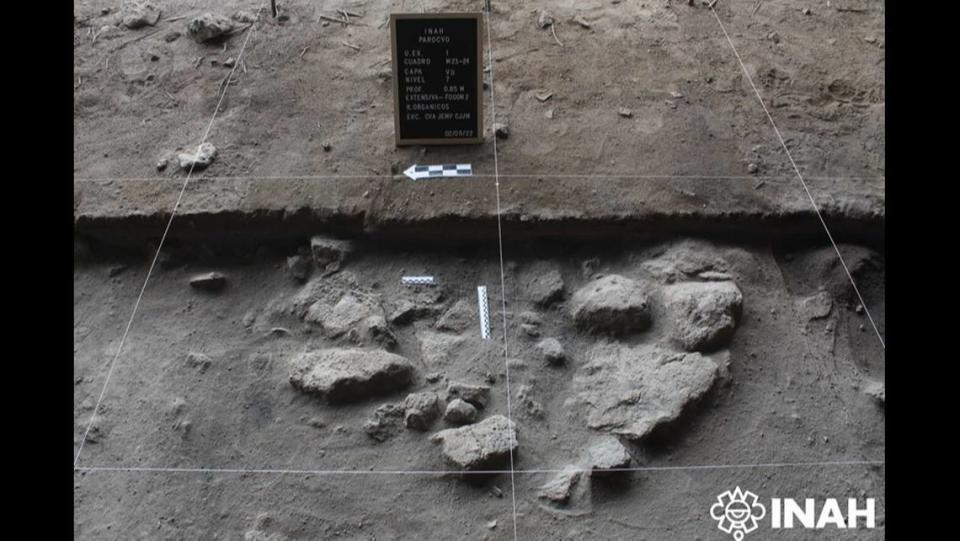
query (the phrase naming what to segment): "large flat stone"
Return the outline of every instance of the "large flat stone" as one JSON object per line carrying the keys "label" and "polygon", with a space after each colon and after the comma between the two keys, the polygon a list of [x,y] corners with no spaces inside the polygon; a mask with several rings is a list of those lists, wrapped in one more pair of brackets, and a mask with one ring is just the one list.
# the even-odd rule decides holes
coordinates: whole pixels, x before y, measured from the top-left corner
{"label": "large flat stone", "polygon": [[402,356],[380,350],[344,349],[327,349],[303,353],[293,358],[291,364],[290,382],[296,388],[305,392],[317,395],[332,403],[356,401],[401,390],[410,384],[413,373],[413,366]]}
{"label": "large flat stone", "polygon": [[718,365],[711,359],[698,353],[677,352],[650,345],[631,347],[618,344],[600,344],[589,352],[589,362],[579,369],[573,380],[573,397],[568,401],[582,411],[590,428],[606,431],[633,440],[643,439],[655,428],[678,418],[687,404],[701,397],[710,389],[718,375]]}
{"label": "large flat stone", "polygon": [[465,426],[460,428],[443,430],[435,434],[431,439],[434,443],[442,444],[442,455],[451,464],[462,469],[469,470],[496,468],[509,464],[510,454],[518,448],[514,423],[502,416],[497,415],[488,418],[476,424]]}

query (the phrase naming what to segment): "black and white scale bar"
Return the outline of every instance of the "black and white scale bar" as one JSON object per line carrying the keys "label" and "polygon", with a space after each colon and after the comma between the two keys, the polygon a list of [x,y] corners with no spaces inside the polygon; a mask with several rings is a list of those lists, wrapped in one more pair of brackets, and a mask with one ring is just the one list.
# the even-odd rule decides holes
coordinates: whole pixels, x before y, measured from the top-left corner
{"label": "black and white scale bar", "polygon": [[487,291],[486,286],[478,286],[477,290],[478,298],[478,307],[481,330],[481,336],[484,341],[490,339],[490,326]]}
{"label": "black and white scale bar", "polygon": [[472,176],[472,164],[444,164],[442,165],[413,165],[404,171],[405,175],[414,180],[427,178],[450,177],[461,177]]}
{"label": "black and white scale bar", "polygon": [[434,285],[435,281],[433,276],[404,276],[400,278],[403,285],[408,285],[412,286],[419,285]]}

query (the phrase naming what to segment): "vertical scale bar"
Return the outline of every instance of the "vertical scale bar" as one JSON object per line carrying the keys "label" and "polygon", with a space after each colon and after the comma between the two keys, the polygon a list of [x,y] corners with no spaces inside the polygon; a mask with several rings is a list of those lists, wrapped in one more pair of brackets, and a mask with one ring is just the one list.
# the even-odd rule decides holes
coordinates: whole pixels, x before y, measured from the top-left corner
{"label": "vertical scale bar", "polygon": [[481,338],[485,340],[490,340],[490,326],[488,304],[488,300],[486,286],[478,286],[477,290],[478,298],[478,304],[481,329]]}

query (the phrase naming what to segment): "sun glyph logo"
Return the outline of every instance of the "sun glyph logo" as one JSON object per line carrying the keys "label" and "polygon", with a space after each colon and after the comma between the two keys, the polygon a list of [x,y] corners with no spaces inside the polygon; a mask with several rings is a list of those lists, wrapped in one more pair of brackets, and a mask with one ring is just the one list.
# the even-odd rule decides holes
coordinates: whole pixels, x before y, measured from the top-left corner
{"label": "sun glyph logo", "polygon": [[738,485],[732,492],[728,490],[718,496],[717,502],[711,506],[710,513],[712,518],[718,521],[718,528],[722,531],[732,535],[736,541],[741,541],[745,535],[757,529],[759,520],[763,519],[766,514],[766,508],[757,501],[758,497],[750,491],[742,491]]}

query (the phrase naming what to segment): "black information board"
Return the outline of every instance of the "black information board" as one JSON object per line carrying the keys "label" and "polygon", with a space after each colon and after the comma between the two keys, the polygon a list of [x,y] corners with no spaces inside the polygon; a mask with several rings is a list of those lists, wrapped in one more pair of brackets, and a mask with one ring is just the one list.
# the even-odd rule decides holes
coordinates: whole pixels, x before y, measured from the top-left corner
{"label": "black information board", "polygon": [[482,98],[481,13],[422,13],[418,14],[391,14],[391,45],[393,62],[396,142],[398,146],[420,144],[470,144],[483,142]]}

